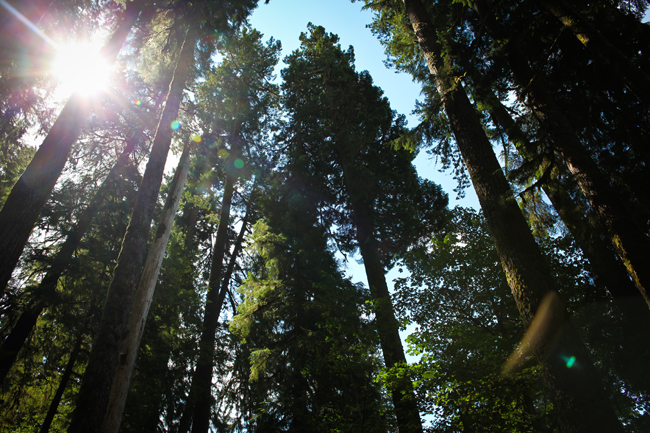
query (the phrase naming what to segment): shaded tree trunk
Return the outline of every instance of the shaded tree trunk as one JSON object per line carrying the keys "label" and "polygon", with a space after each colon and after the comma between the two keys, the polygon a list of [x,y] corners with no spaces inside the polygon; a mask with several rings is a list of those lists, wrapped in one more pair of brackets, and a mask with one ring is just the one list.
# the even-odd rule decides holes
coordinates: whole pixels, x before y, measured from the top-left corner
{"label": "shaded tree trunk", "polygon": [[128,162],[137,141],[135,137],[127,141],[126,147],[87,207],[81,214],[74,229],[69,232],[61,248],[56,254],[50,267],[35,292],[36,298],[21,315],[9,334],[4,340],[0,349],[0,383],[3,382],[9,370],[14,363],[20,350],[31,333],[42,311],[47,307],[56,302],[56,289],[58,281],[69,265],[73,255],[77,249],[81,240],[88,230],[92,221],[100,206],[104,202],[109,189]]}
{"label": "shaded tree trunk", "polygon": [[79,354],[80,353],[83,340],[84,332],[82,331],[77,338],[65,369],[61,377],[57,390],[48,410],[48,412],[40,428],[39,433],[47,433],[56,414],[59,405],[66,387],[73,372],[74,365]]}
{"label": "shaded tree trunk", "polygon": [[125,337],[119,357],[119,362],[114,375],[111,387],[107,409],[102,428],[102,433],[118,433],[138,350],[146,322],[164,255],[189,169],[189,151],[190,145],[186,144],[171,184],[169,194],[162,212],[154,239],[149,251],[143,272],[137,289],[125,332]]}
{"label": "shaded tree trunk", "polygon": [[[65,165],[72,147],[84,126],[91,105],[80,94],[74,93],[65,105],[59,116],[23,174],[13,188],[0,212],[0,296],[3,294],[36,222],[43,206],[51,194],[55,184]],[[137,0],[128,4],[121,22],[101,52],[109,64],[113,64],[119,51],[136,20],[145,0]]]}
{"label": "shaded tree trunk", "polygon": [[187,406],[179,428],[179,433],[189,431],[191,422],[192,433],[207,432],[209,427],[210,418],[213,363],[218,321],[226,292],[222,290],[223,270],[223,262],[227,245],[227,233],[230,222],[230,212],[236,178],[231,171],[230,167],[234,161],[237,150],[236,142],[239,126],[232,134],[233,139],[226,174],[222,204],[215,243],[213,249],[211,270],[202,330],[199,346],[199,356],[192,380]]}
{"label": "shaded tree trunk", "polygon": [[[598,304],[605,307],[608,314],[621,319],[614,326],[618,326],[621,337],[616,342],[617,350],[623,350],[626,355],[619,361],[621,365],[617,371],[627,382],[627,386],[645,391],[649,388],[645,377],[636,373],[644,370],[639,363],[648,358],[649,338],[645,329],[648,319],[648,310],[645,303],[640,302],[640,295],[629,276],[623,264],[616,258],[616,254],[608,243],[603,229],[586,204],[578,200],[574,200],[567,191],[567,186],[561,184],[559,179],[552,174],[543,183],[542,188],[581,249],[589,262],[596,287],[600,290],[589,300],[593,305]],[[489,104],[493,119],[505,129],[509,137],[515,142],[524,158],[530,158],[534,153],[534,149],[524,133],[516,124],[503,105],[493,95]],[[606,292],[612,297],[612,303],[606,306]],[[568,187],[575,190],[575,184]]]}
{"label": "shaded tree trunk", "polygon": [[489,33],[496,40],[509,40],[505,50],[507,59],[516,83],[528,98],[528,104],[546,126],[550,137],[555,147],[564,159],[567,166],[608,235],[613,247],[648,305],[650,305],[650,294],[647,290],[650,285],[650,269],[647,265],[650,261],[650,240],[628,212],[620,194],[610,184],[608,178],[604,175],[555,102],[546,96],[546,91],[541,80],[535,76],[526,60],[526,56],[515,46],[516,40],[510,40],[510,35],[496,24],[494,16],[489,13],[489,6],[482,0],[475,0],[474,6]]}
{"label": "shaded tree trunk", "polygon": [[[551,178],[542,184],[542,188],[590,263],[597,285],[610,293],[613,298],[639,297],[639,292],[634,286],[623,264],[616,259],[616,254],[608,243],[604,241],[605,235],[599,226],[595,225],[588,215],[588,209],[577,202],[567,193],[564,186],[559,184],[559,179]],[[488,96],[480,95],[481,99],[489,106],[492,117],[504,130],[525,160],[529,160],[535,155],[536,151],[526,135],[517,125],[501,102],[493,94]]]}
{"label": "shaded tree trunk", "polygon": [[[546,311],[539,311],[543,300],[557,291],[557,286],[544,259],[535,242],[482,127],[479,118],[460,83],[444,72],[447,68],[441,56],[441,50],[435,29],[421,0],[403,0],[411,24],[441,98],[459,149],[462,155],[484,213],[510,286],[525,326],[532,332],[531,325],[545,325],[537,329],[538,339],[534,352],[542,366],[548,392],[554,404],[562,432],[623,431],[611,407],[586,350],[568,319],[566,310],[560,302],[551,302]],[[573,355],[581,367],[570,370],[564,360]],[[546,320],[540,324],[541,315],[535,312],[545,313]]]}
{"label": "shaded tree trunk", "polygon": [[[402,366],[407,364],[399,332],[399,324],[395,316],[385,276],[385,272],[378,250],[378,242],[374,234],[374,227],[371,208],[363,200],[363,191],[359,191],[358,185],[362,184],[360,179],[356,178],[353,171],[354,158],[342,156],[341,163],[353,213],[352,219],[356,229],[356,235],[366,274],[376,316],[375,322],[377,327],[381,347],[386,366],[390,369]],[[400,433],[419,433],[423,431],[418,407],[411,379],[407,376],[391,380],[388,385],[397,418],[397,422]]]}
{"label": "shaded tree trunk", "polygon": [[177,117],[185,85],[194,62],[194,50],[198,31],[191,27],[187,33],[178,59],[163,112],[156,132],[151,152],[118,260],[108,292],[97,336],[94,342],[87,368],[85,372],[71,424],[68,431],[80,433],[99,432],[105,413],[108,401],[108,394],[117,364],[134,295],[141,276],[148,236],[154,210],[162,180],[164,168],[172,137],[171,124]]}
{"label": "shaded tree trunk", "polygon": [[600,222],[606,229],[613,246],[648,305],[650,305],[650,294],[647,290],[650,286],[650,241],[631,216],[620,196],[611,185],[578,137],[565,117],[553,101],[546,97],[541,81],[533,78],[533,73],[519,50],[509,44],[508,61],[516,81],[527,94],[530,107],[541,119],[547,127],[554,145],[564,159],[569,170],[598,217]]}

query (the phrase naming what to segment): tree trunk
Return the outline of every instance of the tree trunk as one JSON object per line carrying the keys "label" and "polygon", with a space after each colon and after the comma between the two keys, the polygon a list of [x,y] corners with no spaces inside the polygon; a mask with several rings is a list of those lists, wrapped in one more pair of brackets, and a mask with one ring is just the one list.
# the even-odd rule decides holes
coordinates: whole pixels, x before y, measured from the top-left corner
{"label": "tree trunk", "polygon": [[[557,179],[551,178],[541,186],[562,220],[591,264],[593,274],[597,286],[607,291],[614,299],[631,297],[636,298],[640,295],[632,282],[623,264],[616,259],[616,254],[608,244],[603,240],[605,236],[600,227],[594,224],[588,216],[589,210],[572,199]],[[504,129],[509,138],[515,145],[522,157],[528,161],[535,155],[536,151],[526,135],[518,126],[506,109],[493,93],[487,96],[482,95],[478,92],[479,96],[488,106],[493,119]]]}
{"label": "tree trunk", "polygon": [[[378,249],[378,242],[374,234],[374,227],[371,210],[363,198],[363,191],[359,191],[360,180],[354,173],[354,158],[342,156],[341,163],[353,213],[353,222],[356,228],[357,240],[364,265],[369,287],[373,300],[377,328],[383,355],[386,365],[390,369],[406,365],[406,360],[399,332],[399,323],[395,317],[385,276],[385,271],[381,261]],[[422,425],[414,390],[411,380],[408,376],[400,377],[388,383],[388,388],[390,392],[397,418],[397,422],[400,433],[422,433]]]}
{"label": "tree trunk", "polygon": [[[626,206],[615,189],[610,184],[608,179],[601,171],[554,101],[546,97],[546,90],[540,80],[536,78],[526,60],[526,56],[514,46],[515,40],[510,40],[506,47],[506,55],[515,80],[528,97],[528,104],[546,126],[555,147],[564,159],[569,170],[598,217],[601,224],[605,228],[614,248],[646,302],[650,306],[650,293],[646,292],[650,284],[650,269],[647,265],[650,261],[650,241],[643,231],[626,210]],[[489,8],[483,0],[476,0],[474,7],[484,23],[486,28],[494,39],[510,39],[508,33],[496,25],[494,16],[488,13]]]}
{"label": "tree trunk", "polygon": [[136,358],[160,270],[176,213],[184,187],[189,168],[189,151],[190,145],[186,144],[173,179],[167,199],[161,215],[155,237],[149,251],[143,272],[138,286],[125,333],[126,336],[119,357],[119,363],[116,369],[111,387],[107,409],[102,428],[102,433],[118,433]]}
{"label": "tree trunk", "polygon": [[[543,183],[542,188],[590,263],[595,285],[600,290],[590,298],[592,305],[587,307],[619,319],[614,326],[618,327],[620,337],[616,341],[616,350],[621,350],[627,355],[620,358],[617,373],[626,381],[627,386],[638,390],[647,391],[649,386],[643,375],[638,374],[644,369],[639,363],[648,358],[649,336],[645,330],[648,320],[648,310],[645,303],[640,302],[640,295],[629,276],[623,264],[616,258],[616,254],[608,243],[603,229],[586,205],[573,199],[567,191],[567,185],[561,185],[559,179],[551,175],[549,180]],[[493,119],[505,129],[508,135],[516,144],[524,158],[530,158],[534,153],[534,149],[524,133],[515,123],[505,108],[493,95],[488,105],[493,115]],[[606,292],[612,297],[612,303],[607,303]]]}
{"label": "tree trunk", "polygon": [[601,65],[603,69],[610,72],[612,76],[619,77],[627,89],[639,98],[646,106],[650,108],[650,76],[635,64],[599,32],[597,28],[565,1],[559,0],[546,0],[541,2],[565,27],[569,29],[588,50]]}
{"label": "tree trunk", "polygon": [[[191,406],[190,411],[191,415],[192,433],[207,432],[209,427],[210,417],[210,409],[212,401],[211,391],[214,351],[216,340],[216,331],[225,293],[221,294],[223,261],[227,244],[227,230],[229,226],[231,201],[233,196],[235,177],[227,173],[219,223],[215,245],[213,249],[211,271],[203,323],[203,328],[200,340],[199,355],[196,368],[192,377],[192,383],[188,402]],[[183,426],[189,428],[188,423]]]}
{"label": "tree trunk", "polygon": [[98,333],[93,346],[69,429],[70,433],[89,433],[99,432],[105,413],[108,401],[108,394],[118,360],[132,303],[141,274],[150,226],[162,179],[167,155],[171,144],[172,132],[171,124],[177,117],[184,89],[194,61],[194,51],[197,35],[197,30],[191,27],[186,35],[172,79],[164,109],[155,136],[151,152],[118,260],[108,292]]}
{"label": "tree trunk", "polygon": [[62,375],[55,395],[51,403],[47,414],[38,433],[47,433],[50,427],[56,413],[66,387],[72,374],[75,362],[81,350],[83,340],[84,332],[82,331],[77,338],[74,346],[63,374]]}
{"label": "tree trunk", "polygon": [[[13,188],[0,212],[0,297],[3,293],[41,212],[43,206],[51,194],[55,184],[67,161],[72,146],[77,139],[85,123],[90,107],[89,103],[79,93],[74,93],[65,105],[59,116],[23,174]],[[131,28],[135,23],[145,0],[137,0],[128,4],[121,22],[101,52],[109,65],[113,63]]]}
{"label": "tree trunk", "polygon": [[[468,99],[463,87],[451,75],[438,73],[446,70],[436,32],[421,0],[404,0],[405,7],[433,79],[437,87],[459,148],[474,186],[519,310],[529,335],[537,330],[537,342],[534,346],[534,352],[542,366],[548,392],[554,404],[560,427],[563,432],[591,432],[596,431],[623,432],[622,428],[613,411],[587,352],[573,327],[567,320],[567,313],[560,301],[546,303],[547,309],[541,310],[543,299],[551,299],[558,289],[548,267],[533,238],[483,129],[478,116]],[[581,366],[570,369],[564,360],[573,357]]]}
{"label": "tree trunk", "polygon": [[55,302],[57,284],[59,279],[70,263],[71,258],[78,247],[79,243],[87,231],[99,207],[105,199],[108,190],[128,161],[137,141],[134,139],[127,140],[127,145],[86,209],[81,214],[74,229],[68,234],[61,248],[56,254],[50,267],[35,292],[36,298],[21,315],[9,334],[4,340],[0,349],[0,383],[3,382],[24,343],[31,333],[43,309]]}
{"label": "tree trunk", "polygon": [[579,139],[557,105],[553,101],[546,97],[542,82],[533,78],[533,74],[523,57],[521,52],[509,44],[508,53],[508,61],[516,81],[527,94],[530,107],[541,119],[547,127],[555,148],[559,151],[583,193],[598,216],[600,222],[606,229],[613,246],[648,305],[650,305],[650,294],[647,290],[650,286],[650,242],[645,234],[631,216],[622,200]]}

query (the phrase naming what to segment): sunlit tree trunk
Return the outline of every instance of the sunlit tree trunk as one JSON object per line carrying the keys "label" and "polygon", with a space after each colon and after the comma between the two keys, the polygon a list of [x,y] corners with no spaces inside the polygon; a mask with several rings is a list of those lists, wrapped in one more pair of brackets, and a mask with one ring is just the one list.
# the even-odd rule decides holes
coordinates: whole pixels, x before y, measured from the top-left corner
{"label": "sunlit tree trunk", "polygon": [[55,301],[57,283],[69,265],[73,255],[77,249],[81,240],[88,230],[97,211],[106,198],[106,195],[122,170],[128,162],[136,144],[136,138],[127,140],[127,145],[86,209],[81,214],[76,225],[68,234],[60,249],[56,254],[48,271],[35,292],[36,298],[21,314],[15,325],[5,339],[0,347],[0,383],[3,382],[9,370],[14,363],[20,350],[36,325],[37,320],[43,310]]}
{"label": "sunlit tree trunk", "polygon": [[108,405],[102,428],[102,433],[118,433],[136,358],[160,270],[176,213],[184,187],[189,169],[189,144],[186,144],[171,184],[169,193],[159,221],[157,230],[148,254],[144,269],[138,286],[125,333],[126,337],[119,356],[119,362],[113,378],[113,382],[111,386]]}
{"label": "sunlit tree trunk", "polygon": [[186,82],[194,63],[194,52],[197,35],[197,29],[191,28],[186,35],[173,76],[165,105],[156,133],[144,176],[138,192],[135,205],[109,289],[98,331],[84,376],[70,427],[68,432],[83,433],[99,432],[105,413],[108,401],[108,394],[118,360],[132,303],[142,272],[150,226],[162,179],[164,168],[172,137],[172,122],[176,121]]}
{"label": "sunlit tree trunk", "polygon": [[[544,259],[533,238],[484,131],[477,114],[469,101],[462,85],[445,73],[447,66],[441,56],[441,49],[435,29],[421,0],[404,0],[406,11],[442,101],[459,149],[471,178],[524,324],[529,328],[544,299],[557,292],[557,286]],[[563,432],[623,431],[612,409],[587,352],[568,319],[566,311],[561,302],[551,302],[546,312],[545,331],[539,328],[534,352],[542,366],[548,392],[554,404],[560,427]],[[565,359],[574,356],[580,367],[568,369]]]}
{"label": "sunlit tree trunk", "polygon": [[[2,295],[26,244],[43,206],[51,194],[55,184],[65,165],[72,147],[84,127],[90,105],[79,93],[74,93],[65,105],[59,116],[23,174],[13,188],[0,212],[0,295]],[[101,51],[108,64],[114,63],[118,53],[131,29],[138,17],[145,0],[137,0],[128,4],[121,22]]]}

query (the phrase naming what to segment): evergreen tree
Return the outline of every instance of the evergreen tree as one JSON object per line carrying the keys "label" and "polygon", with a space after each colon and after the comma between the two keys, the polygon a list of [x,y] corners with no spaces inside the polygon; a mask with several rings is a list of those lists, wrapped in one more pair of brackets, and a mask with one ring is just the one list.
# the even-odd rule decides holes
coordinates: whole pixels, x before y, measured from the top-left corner
{"label": "evergreen tree", "polygon": [[[385,266],[391,262],[391,258],[403,252],[420,237],[436,229],[440,210],[446,206],[446,199],[437,186],[419,181],[411,164],[413,155],[405,150],[396,151],[389,144],[405,131],[403,117],[396,117],[367,72],[357,73],[354,69],[354,55],[351,49],[345,52],[340,49],[336,35],[327,35],[322,27],[310,26],[310,34],[302,34],[302,49],[290,56],[288,69],[284,71],[286,105],[291,117],[289,133],[292,146],[310,156],[313,162],[301,176],[310,177],[327,189],[327,197],[335,197],[334,204],[345,207],[344,215],[336,222],[344,229],[342,238],[360,249],[374,302],[380,339],[387,368],[400,369],[406,362],[399,334],[399,326],[394,317],[385,276]],[[400,431],[421,431],[419,415],[409,378],[401,378],[389,384],[396,411]]]}
{"label": "evergreen tree", "polygon": [[[244,165],[245,154],[251,155],[250,148],[257,144],[254,139],[262,135],[276,102],[275,87],[266,83],[276,63],[280,45],[271,39],[266,45],[261,42],[262,35],[258,32],[245,27],[222,43],[224,58],[211,73],[202,89],[199,107],[202,126],[209,140],[217,141],[220,148],[216,154],[225,160],[224,169],[223,195],[216,237],[212,252],[212,259],[199,357],[192,379],[192,387],[188,396],[187,407],[179,431],[186,432],[191,424],[193,433],[206,433],[209,427],[212,402],[212,373],[214,361],[215,335],[228,284],[224,277],[226,273],[223,263],[228,247],[228,234],[231,218],[230,213],[237,181]],[[252,159],[248,157],[248,164],[254,163]]]}
{"label": "evergreen tree", "polygon": [[[540,252],[520,211],[474,108],[468,99],[460,79],[455,78],[453,57],[445,54],[443,45],[437,35],[437,28],[422,1],[405,0],[404,5],[406,14],[399,12],[398,5],[394,4],[397,29],[404,30],[404,17],[408,18],[425,60],[454,135],[456,143],[472,180],[521,315],[527,327],[531,326],[535,315],[548,293],[557,293],[557,286]],[[550,306],[547,327],[551,334],[539,336],[541,344],[534,348],[535,353],[542,365],[550,396],[557,411],[558,421],[563,431],[586,431],[603,428],[606,424],[611,431],[620,431],[621,427],[610,406],[601,385],[596,380],[596,375],[586,350],[573,328],[566,320],[566,311],[561,303]],[[568,370],[562,359],[564,351],[570,352],[584,363],[580,372]],[[585,393],[593,396],[591,404],[586,405],[582,397]],[[374,4],[377,10],[388,10],[391,6]],[[594,405],[600,406],[598,419],[593,416]],[[445,15],[437,15],[434,22],[439,24]],[[551,344],[549,335],[555,335],[557,343]]]}
{"label": "evergreen tree", "polygon": [[368,323],[361,319],[367,294],[343,278],[329,248],[324,225],[319,223],[318,196],[300,176],[291,174],[291,166],[305,162],[298,159],[289,164],[287,176],[279,175],[273,181],[262,211],[264,218],[255,225],[251,248],[251,270],[240,289],[243,299],[230,328],[243,339],[242,343],[250,352],[250,394],[246,429],[254,432],[293,431],[360,431],[385,432],[389,420],[384,412],[379,391],[372,382],[377,365],[373,355],[374,337]]}

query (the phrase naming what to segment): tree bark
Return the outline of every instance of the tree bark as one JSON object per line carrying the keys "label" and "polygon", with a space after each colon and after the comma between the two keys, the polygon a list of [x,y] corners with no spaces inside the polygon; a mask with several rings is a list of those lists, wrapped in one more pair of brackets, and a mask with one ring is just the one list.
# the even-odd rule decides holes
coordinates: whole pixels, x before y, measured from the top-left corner
{"label": "tree bark", "polygon": [[[352,218],[356,229],[357,242],[359,246],[373,302],[376,317],[375,321],[386,366],[390,369],[407,365],[406,359],[399,332],[399,324],[395,316],[385,276],[385,272],[378,250],[378,242],[374,234],[374,227],[371,209],[363,199],[364,192],[359,190],[362,181],[354,173],[354,158],[341,156],[341,164],[353,214]],[[389,382],[388,386],[395,409],[399,433],[422,433],[422,425],[418,407],[411,379],[407,376],[398,378]]]}
{"label": "tree bark", "polygon": [[[639,297],[639,292],[634,286],[623,264],[616,259],[616,254],[608,243],[604,240],[605,234],[599,225],[595,225],[589,216],[589,210],[571,198],[564,186],[559,184],[559,180],[553,176],[542,184],[542,188],[562,220],[591,264],[593,274],[597,286],[608,292],[614,299],[625,298],[635,298]],[[486,96],[477,92],[479,96],[488,106],[493,119],[502,127],[523,158],[528,161],[537,153],[525,133],[521,130],[503,105],[494,94]]]}
{"label": "tree bark", "polygon": [[48,410],[48,412],[40,428],[39,433],[47,433],[56,414],[59,405],[66,387],[72,374],[75,362],[81,350],[83,340],[84,332],[82,331],[77,338],[74,346],[63,374],[62,375],[57,390]]}
{"label": "tree bark", "polygon": [[[90,105],[80,94],[74,93],[65,105],[56,121],[23,174],[12,189],[0,213],[0,296],[3,294],[36,222],[43,206],[51,194],[52,190],[66,163],[72,146],[79,136],[87,118]],[[139,16],[144,0],[137,0],[128,4],[121,22],[101,51],[108,64],[112,64],[131,29]]]}
{"label": "tree bark", "polygon": [[[203,323],[203,328],[199,345],[199,358],[192,379],[192,384],[188,401],[193,406],[190,410],[191,414],[192,433],[206,433],[209,427],[212,398],[211,394],[214,351],[216,340],[215,334],[217,329],[219,316],[222,308],[225,292],[222,295],[223,261],[227,244],[227,231],[229,226],[231,203],[234,191],[235,176],[227,172],[221,211],[215,244],[213,249],[211,271]],[[236,149],[231,149],[231,155],[236,154]]]}
{"label": "tree bark", "polygon": [[[534,352],[542,366],[548,392],[554,404],[560,427],[563,432],[588,432],[599,431],[622,432],[623,430],[610,405],[586,349],[568,319],[566,310],[559,301],[544,302],[546,309],[540,310],[544,299],[553,299],[557,286],[544,259],[535,242],[482,127],[478,115],[470,103],[461,84],[447,74],[436,31],[421,0],[403,0],[410,21],[442,101],[458,146],[471,178],[524,324],[529,330],[529,334],[537,330]],[[573,356],[580,364],[579,368],[569,368],[564,360]]]}
{"label": "tree bark", "polygon": [[132,303],[141,274],[150,226],[162,179],[164,168],[172,137],[171,123],[177,118],[184,89],[194,61],[194,50],[197,37],[197,30],[190,27],[183,43],[170,86],[166,102],[155,136],[152,149],[137,197],[135,205],[109,289],[102,317],[78,397],[78,400],[68,432],[83,433],[99,432],[105,413],[108,401],[108,394],[118,360]]}
{"label": "tree bark", "polygon": [[116,179],[120,172],[128,162],[129,158],[135,147],[136,139],[127,140],[126,147],[87,207],[81,214],[74,229],[70,231],[47,272],[35,292],[36,298],[23,312],[0,348],[0,384],[4,381],[9,370],[14,363],[20,350],[32,331],[43,309],[55,303],[56,289],[58,281],[69,265],[71,259],[81,240],[86,233],[99,207],[103,202],[110,186]]}
{"label": "tree bark", "polygon": [[189,169],[189,151],[190,145],[186,144],[173,179],[167,199],[161,215],[155,237],[149,251],[143,272],[137,289],[125,332],[125,337],[119,357],[119,363],[116,369],[110,391],[107,409],[102,428],[102,433],[118,433],[138,350],[146,322],[164,255]]}

